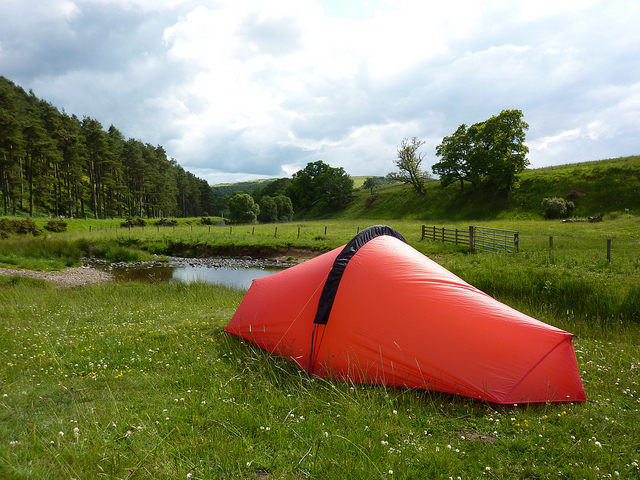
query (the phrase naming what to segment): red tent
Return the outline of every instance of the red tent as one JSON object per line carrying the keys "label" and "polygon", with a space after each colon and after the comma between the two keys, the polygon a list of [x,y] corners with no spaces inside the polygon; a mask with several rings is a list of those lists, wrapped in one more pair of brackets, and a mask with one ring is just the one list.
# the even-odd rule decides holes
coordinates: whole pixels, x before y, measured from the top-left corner
{"label": "red tent", "polygon": [[572,334],[538,321],[503,304],[470,285],[408,245],[398,232],[386,226],[374,226],[360,232],[349,244],[286,270],[254,281],[238,309],[226,328],[227,332],[240,336],[274,353],[289,358],[311,374],[349,381],[421,388],[457,394],[502,404],[537,402],[586,401],[572,343]]}

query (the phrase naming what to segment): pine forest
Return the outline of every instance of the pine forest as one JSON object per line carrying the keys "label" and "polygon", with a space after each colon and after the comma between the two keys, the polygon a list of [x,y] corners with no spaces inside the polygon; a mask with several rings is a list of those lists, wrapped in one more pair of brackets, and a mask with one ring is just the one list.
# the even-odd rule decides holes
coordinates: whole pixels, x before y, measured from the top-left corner
{"label": "pine forest", "polygon": [[215,199],[208,183],[182,168],[175,159],[169,158],[161,145],[155,146],[133,138],[128,139],[112,124],[106,131],[99,121],[90,117],[77,118],[36,97],[32,91],[28,92],[0,75],[0,182],[1,186],[0,213],[6,215],[52,216],[105,218],[114,217],[183,217],[206,216],[215,210]]}

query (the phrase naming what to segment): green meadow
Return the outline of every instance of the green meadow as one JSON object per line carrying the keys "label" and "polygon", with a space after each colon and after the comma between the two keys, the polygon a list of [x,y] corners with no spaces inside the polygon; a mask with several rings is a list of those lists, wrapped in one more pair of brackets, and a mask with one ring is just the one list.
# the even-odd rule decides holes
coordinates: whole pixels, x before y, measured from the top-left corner
{"label": "green meadow", "polygon": [[[434,392],[334,382],[309,376],[292,365],[222,331],[246,292],[213,285],[117,283],[69,289],[15,276],[0,277],[0,477],[9,479],[54,478],[312,479],[343,478],[366,479],[640,478],[640,340],[639,336],[640,288],[640,219],[625,213],[596,224],[533,220],[494,220],[479,223],[484,226],[520,231],[519,254],[469,253],[465,247],[420,239],[422,220],[325,220],[273,225],[205,226],[195,219],[181,220],[177,227],[120,228],[118,221],[69,220],[68,231],[36,237],[13,237],[0,241],[0,266],[53,270],[79,264],[83,255],[133,261],[169,255],[248,254],[313,255],[345,244],[359,229],[381,222],[400,230],[410,244],[476,286],[525,313],[572,332],[588,403],[499,406]],[[470,222],[430,222],[440,227],[467,229]],[[611,261],[607,260],[607,239],[612,239]]]}

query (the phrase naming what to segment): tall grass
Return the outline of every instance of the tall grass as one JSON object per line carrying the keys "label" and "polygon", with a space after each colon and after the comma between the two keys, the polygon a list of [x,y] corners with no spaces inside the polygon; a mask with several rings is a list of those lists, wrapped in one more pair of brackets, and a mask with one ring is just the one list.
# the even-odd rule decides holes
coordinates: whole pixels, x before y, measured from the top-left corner
{"label": "tall grass", "polygon": [[39,282],[0,282],[0,478],[95,478],[288,479],[533,478],[638,478],[640,347],[629,329],[602,339],[600,330],[587,328],[575,342],[582,377],[590,402],[579,404],[503,407],[432,392],[333,382],[311,377],[287,362],[222,332],[245,292],[201,284],[116,284],[61,291]]}

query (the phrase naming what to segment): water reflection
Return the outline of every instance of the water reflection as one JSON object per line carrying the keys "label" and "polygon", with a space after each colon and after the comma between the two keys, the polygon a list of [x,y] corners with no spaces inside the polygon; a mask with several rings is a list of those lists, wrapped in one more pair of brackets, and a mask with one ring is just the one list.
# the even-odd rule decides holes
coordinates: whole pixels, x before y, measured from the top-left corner
{"label": "water reflection", "polygon": [[222,267],[217,268],[198,266],[188,266],[181,268],[176,268],[173,273],[173,280],[181,281],[186,283],[195,282],[200,282],[220,284],[237,288],[248,289],[254,279],[264,277],[279,271],[278,269],[244,268],[235,269]]}
{"label": "water reflection", "polygon": [[281,268],[239,268],[215,267],[204,265],[154,265],[112,268],[111,271],[116,281],[121,282],[133,281],[152,282],[150,283],[169,281],[167,282],[177,281],[186,283],[199,282],[224,285],[236,288],[248,289],[254,279],[264,277],[282,270]]}

